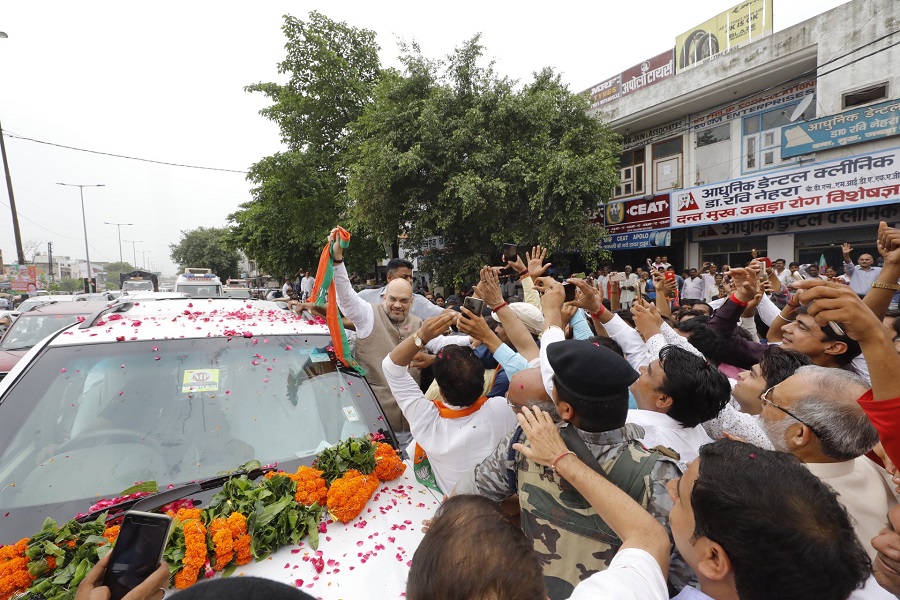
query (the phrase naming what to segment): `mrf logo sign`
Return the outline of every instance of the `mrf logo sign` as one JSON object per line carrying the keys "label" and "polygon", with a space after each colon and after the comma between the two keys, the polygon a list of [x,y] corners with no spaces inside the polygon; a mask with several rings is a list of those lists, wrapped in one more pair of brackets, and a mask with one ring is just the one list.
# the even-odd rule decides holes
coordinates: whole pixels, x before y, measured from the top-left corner
{"label": "mrf logo sign", "polygon": [[608,203],[597,220],[602,223],[610,234],[617,234],[668,228],[670,224],[670,194],[659,194],[647,200],[642,197],[633,199]]}

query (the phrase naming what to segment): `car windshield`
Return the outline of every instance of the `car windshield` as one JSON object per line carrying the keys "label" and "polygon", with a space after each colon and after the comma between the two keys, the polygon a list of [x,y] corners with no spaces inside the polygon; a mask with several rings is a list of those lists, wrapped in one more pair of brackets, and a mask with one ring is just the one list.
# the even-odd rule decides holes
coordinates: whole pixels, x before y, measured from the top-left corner
{"label": "car windshield", "polygon": [[78,315],[58,315],[26,313],[22,315],[13,323],[0,343],[0,350],[10,350],[29,349],[46,337],[63,328],[76,322]]}
{"label": "car windshield", "polygon": [[122,291],[131,290],[153,291],[154,287],[152,281],[143,280],[133,281],[126,280],[122,285]]}
{"label": "car windshield", "polygon": [[42,353],[0,399],[0,511],[42,505],[46,507],[84,498],[84,510],[96,498],[114,496],[139,481],[156,481],[163,490],[165,485],[204,479],[256,459],[266,464],[295,461],[310,463],[316,452],[349,436],[367,435],[385,427],[383,417],[363,377],[337,369],[325,349],[331,342],[327,335],[291,336],[179,339],[50,347]]}

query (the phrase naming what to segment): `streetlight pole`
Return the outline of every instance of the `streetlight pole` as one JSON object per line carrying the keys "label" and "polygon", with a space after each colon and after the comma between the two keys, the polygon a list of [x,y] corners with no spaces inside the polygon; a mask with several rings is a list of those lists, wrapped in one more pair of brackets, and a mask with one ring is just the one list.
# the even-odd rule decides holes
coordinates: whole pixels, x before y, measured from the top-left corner
{"label": "streetlight pole", "polygon": [[80,193],[83,222],[83,226],[85,238],[85,246],[87,272],[88,290],[94,291],[91,284],[92,278],[92,272],[89,254],[88,234],[87,233],[85,212],[83,198],[83,187],[105,187],[105,184],[79,184],[57,183],[57,185],[73,187],[79,187]]}
{"label": "streetlight pole", "polygon": [[[2,128],[0,124],[0,155],[2,155],[2,159],[6,182],[12,216],[12,220],[17,256],[17,261],[20,266],[26,263],[18,220],[11,178],[7,157],[4,138]],[[8,35],[4,32],[0,31],[0,38],[8,38]]]}
{"label": "streetlight pole", "polygon": [[123,240],[127,243],[132,243],[133,245],[133,268],[137,270],[138,266],[136,260],[136,243],[143,243],[143,241],[135,241]]}
{"label": "streetlight pole", "polygon": [[122,223],[104,222],[104,224],[114,225],[117,226],[119,243],[120,257],[120,263],[123,262],[122,249],[121,226],[134,226],[130,223]]}
{"label": "streetlight pole", "polygon": [[141,251],[142,255],[142,265],[145,271],[146,269],[147,271],[147,255],[150,254],[150,251]]}

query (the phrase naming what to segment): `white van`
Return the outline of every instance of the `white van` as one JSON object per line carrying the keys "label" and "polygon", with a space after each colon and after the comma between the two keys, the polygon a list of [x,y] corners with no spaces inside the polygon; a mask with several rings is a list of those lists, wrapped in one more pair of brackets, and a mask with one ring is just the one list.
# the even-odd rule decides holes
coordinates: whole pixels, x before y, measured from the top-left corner
{"label": "white van", "polygon": [[190,268],[185,268],[184,273],[178,275],[175,285],[175,292],[186,293],[195,298],[216,298],[223,297],[223,285],[218,276],[212,273],[211,269],[205,268]]}

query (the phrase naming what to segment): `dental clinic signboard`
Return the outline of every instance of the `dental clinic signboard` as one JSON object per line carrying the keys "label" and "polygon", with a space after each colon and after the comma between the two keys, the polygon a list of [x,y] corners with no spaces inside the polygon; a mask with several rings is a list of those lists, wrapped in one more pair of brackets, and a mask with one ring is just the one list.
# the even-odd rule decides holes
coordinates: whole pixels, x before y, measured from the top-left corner
{"label": "dental clinic signboard", "polygon": [[900,147],[794,168],[673,192],[671,227],[678,228],[834,210],[886,204],[900,201]]}
{"label": "dental clinic signboard", "polygon": [[785,159],[842,146],[866,142],[876,139],[900,135],[900,99],[891,101],[851,110],[830,116],[783,127],[782,132],[781,157]]}

